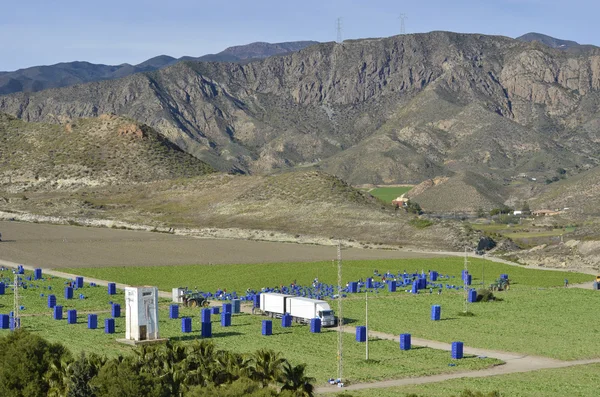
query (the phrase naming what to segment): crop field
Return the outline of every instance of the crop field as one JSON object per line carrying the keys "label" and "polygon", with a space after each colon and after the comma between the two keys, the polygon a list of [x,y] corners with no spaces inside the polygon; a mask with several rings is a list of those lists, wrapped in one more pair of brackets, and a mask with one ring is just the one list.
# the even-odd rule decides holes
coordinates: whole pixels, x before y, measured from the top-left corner
{"label": "crop field", "polygon": [[369,193],[373,196],[378,198],[387,203],[392,203],[390,202],[405,193],[411,190],[412,186],[402,186],[400,187],[380,187],[370,190]]}
{"label": "crop field", "polygon": [[359,391],[346,392],[343,396],[362,397],[389,397],[406,396],[414,394],[431,397],[444,397],[457,396],[466,389],[486,393],[497,391],[503,396],[556,397],[572,396],[589,397],[598,395],[597,385],[598,373],[600,373],[600,364],[591,364],[567,368],[539,370],[532,372],[511,374],[480,378],[466,378],[450,380],[438,383]]}
{"label": "crop field", "polygon": [[[64,268],[60,271],[133,285],[156,285],[160,290],[169,291],[175,287],[186,286],[206,291],[212,291],[225,288],[231,291],[244,292],[247,288],[256,289],[288,285],[294,281],[300,285],[309,285],[316,276],[320,282],[333,284],[337,282],[337,262],[332,261],[311,262],[249,264],[233,264],[225,266],[213,265],[160,266],[138,267]],[[514,281],[510,284],[512,289],[536,287],[545,288],[562,286],[566,277],[571,284],[592,281],[592,276],[579,273],[568,273],[557,271],[532,269],[493,262],[478,258],[470,258],[469,270],[473,275],[475,284],[481,282],[483,277],[487,286],[505,272]],[[371,277],[375,269],[382,273],[389,271],[393,273],[406,271],[410,273],[432,270],[436,270],[442,274],[459,277],[464,267],[463,257],[444,257],[442,258],[426,258],[383,260],[352,260],[343,262],[343,281],[346,282]],[[457,279],[449,279],[450,284],[458,283]]]}
{"label": "crop field", "polygon": [[[20,303],[23,307],[21,320],[23,328],[36,333],[51,341],[65,343],[74,353],[83,350],[110,355],[125,354],[133,348],[114,341],[118,338],[123,338],[125,333],[125,320],[124,295],[122,291],[115,295],[108,295],[106,287],[85,287],[74,292],[75,299],[68,300],[63,297],[64,280],[57,277],[40,281],[25,281],[27,288],[20,288]],[[274,319],[272,336],[261,336],[261,322],[265,317],[242,314],[233,316],[231,327],[220,327],[220,316],[213,316],[213,342],[220,348],[251,352],[263,347],[282,352],[292,362],[308,364],[309,374],[322,383],[337,372],[337,332],[325,329],[320,334],[311,334],[307,326],[294,324],[293,328],[282,328],[279,321]],[[485,359],[469,356],[462,360],[451,360],[449,352],[417,347],[409,351],[400,351],[397,342],[372,338],[368,344],[372,360],[364,361],[365,344],[356,342],[353,335],[345,334],[345,374],[349,381],[373,381],[381,379],[409,377],[485,368],[502,362],[495,359]],[[200,335],[199,308],[180,308],[180,317],[193,317],[193,333],[181,333],[181,320],[168,318],[168,300],[160,299],[159,323],[161,336],[183,341],[195,340]],[[104,318],[110,318],[110,302],[121,303],[121,317],[116,318],[116,334],[104,334]],[[57,295],[57,304],[63,306],[63,320],[54,320],[46,303],[48,292]],[[7,313],[12,309],[13,293],[8,289],[6,294],[0,297],[0,313]],[[87,313],[98,313],[98,329],[93,330],[87,329]],[[78,324],[67,324],[66,311],[70,309],[78,310]],[[86,299],[76,299],[83,293]],[[10,330],[0,330],[0,335]],[[30,276],[28,271],[23,277]]]}
{"label": "crop field", "polygon": [[[600,329],[594,317],[589,315],[589,309],[597,301],[597,291],[561,287],[567,277],[571,284],[592,280],[591,275],[532,269],[495,263],[471,257],[469,268],[473,278],[473,287],[480,287],[484,276],[487,285],[502,273],[508,273],[512,281],[510,290],[495,293],[502,301],[473,303],[468,306],[474,317],[464,317],[457,315],[464,310],[464,296],[461,290],[443,288],[442,295],[426,290],[415,296],[402,290],[392,293],[383,290],[370,294],[369,307],[370,329],[393,334],[410,333],[416,337],[449,342],[460,340],[474,347],[520,352],[569,360],[596,357],[600,356],[588,346],[595,344],[595,331]],[[324,283],[336,283],[337,267],[331,262],[312,263],[210,266],[146,267],[142,269],[122,268],[71,269],[87,276],[133,284],[153,284],[166,291],[176,286],[185,286],[211,292],[223,288],[243,294],[247,288],[257,289],[289,284],[294,281],[300,285],[309,285],[316,276]],[[440,259],[417,259],[398,261],[344,261],[344,281],[363,279],[373,274],[374,269],[384,272],[435,270],[454,278],[445,279],[444,284],[459,284],[460,273],[464,266],[461,258],[444,258]],[[349,295],[345,300],[344,318],[354,325],[364,324],[364,295]],[[441,304],[443,321],[434,322],[429,319],[432,304]]]}

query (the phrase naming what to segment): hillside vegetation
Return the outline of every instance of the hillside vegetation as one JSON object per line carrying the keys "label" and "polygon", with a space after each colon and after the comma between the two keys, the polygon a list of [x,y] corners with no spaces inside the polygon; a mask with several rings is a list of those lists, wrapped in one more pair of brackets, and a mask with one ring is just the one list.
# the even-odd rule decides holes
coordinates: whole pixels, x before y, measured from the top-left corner
{"label": "hillside vegetation", "polygon": [[14,192],[28,190],[49,190],[68,187],[145,182],[156,180],[203,175],[213,171],[210,166],[184,152],[151,128],[131,120],[120,117],[106,115],[92,119],[77,119],[63,125],[39,123],[26,123],[11,116],[0,114],[0,188]]}

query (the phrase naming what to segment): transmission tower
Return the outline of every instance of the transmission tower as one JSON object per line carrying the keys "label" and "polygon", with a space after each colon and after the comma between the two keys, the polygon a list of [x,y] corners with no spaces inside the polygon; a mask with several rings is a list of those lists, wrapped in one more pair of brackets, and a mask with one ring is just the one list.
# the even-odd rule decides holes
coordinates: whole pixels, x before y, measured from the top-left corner
{"label": "transmission tower", "polygon": [[340,17],[338,17],[336,21],[337,40],[337,43],[342,43],[343,40],[342,35],[342,18]]}
{"label": "transmission tower", "polygon": [[341,382],[343,374],[343,326],[342,303],[342,265],[341,246],[341,242],[338,241],[337,252],[338,278],[338,297],[337,301],[338,305],[337,309],[338,311],[338,374],[338,378]]}
{"label": "transmission tower", "polygon": [[14,299],[13,320],[12,318],[13,324],[13,329],[15,330],[19,328],[20,328],[20,317],[19,310],[20,308],[19,303],[19,299],[18,278],[19,280],[18,274],[14,274]]}
{"label": "transmission tower", "polygon": [[405,21],[407,18],[406,14],[402,13],[399,17],[400,21],[400,33],[404,35],[406,32],[405,25]]}

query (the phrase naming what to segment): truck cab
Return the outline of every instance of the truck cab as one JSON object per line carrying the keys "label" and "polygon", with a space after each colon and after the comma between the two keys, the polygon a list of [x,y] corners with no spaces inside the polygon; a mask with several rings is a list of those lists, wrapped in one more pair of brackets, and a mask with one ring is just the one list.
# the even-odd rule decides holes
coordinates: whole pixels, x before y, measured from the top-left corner
{"label": "truck cab", "polygon": [[326,327],[331,326],[335,326],[336,324],[336,319],[334,315],[334,311],[330,309],[328,310],[319,310],[318,312],[318,316],[321,320],[322,326]]}

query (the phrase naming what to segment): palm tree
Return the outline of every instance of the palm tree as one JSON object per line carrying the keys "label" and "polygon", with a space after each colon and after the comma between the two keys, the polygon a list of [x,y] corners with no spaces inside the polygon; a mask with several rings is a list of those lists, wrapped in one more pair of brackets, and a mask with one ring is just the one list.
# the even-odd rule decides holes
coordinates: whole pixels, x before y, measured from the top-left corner
{"label": "palm tree", "polygon": [[44,374],[44,379],[48,384],[49,387],[47,395],[50,397],[60,397],[65,395],[67,391],[69,382],[68,369],[73,360],[69,357],[64,356],[59,359],[55,359],[50,363],[48,371]]}
{"label": "palm tree", "polygon": [[301,364],[293,367],[289,362],[285,362],[283,366],[283,372],[280,380],[284,384],[281,390],[286,390],[293,391],[296,396],[312,397],[314,394],[314,389],[313,382],[315,382],[315,378],[307,377],[305,373],[306,364]]}
{"label": "palm tree", "polygon": [[280,353],[277,353],[271,350],[262,349],[255,352],[252,356],[250,360],[251,365],[249,374],[250,378],[261,383],[265,387],[271,383],[277,383],[282,373],[282,367],[286,360],[282,358]]}

